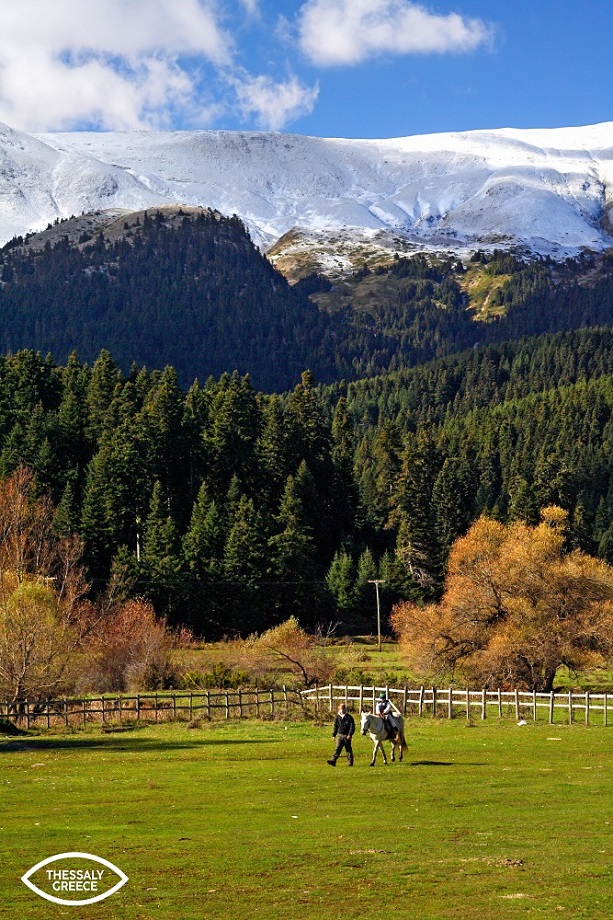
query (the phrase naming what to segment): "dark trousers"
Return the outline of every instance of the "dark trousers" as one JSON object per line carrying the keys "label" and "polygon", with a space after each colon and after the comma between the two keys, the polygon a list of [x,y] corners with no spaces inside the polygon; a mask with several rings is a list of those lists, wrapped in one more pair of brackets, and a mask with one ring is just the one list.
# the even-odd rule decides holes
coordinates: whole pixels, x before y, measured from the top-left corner
{"label": "dark trousers", "polygon": [[352,739],[350,735],[339,735],[336,738],[336,748],[332,757],[335,762],[338,759],[344,748],[347,753],[347,758],[350,765],[353,765]]}

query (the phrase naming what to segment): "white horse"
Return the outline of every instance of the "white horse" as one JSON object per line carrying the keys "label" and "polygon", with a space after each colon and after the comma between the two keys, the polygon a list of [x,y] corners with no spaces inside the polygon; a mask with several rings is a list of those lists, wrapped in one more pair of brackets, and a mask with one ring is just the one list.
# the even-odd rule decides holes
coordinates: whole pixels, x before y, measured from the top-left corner
{"label": "white horse", "polygon": [[[372,760],[370,766],[374,766],[378,750],[380,749],[383,757],[384,764],[387,764],[387,758],[383,747],[382,742],[387,740],[387,731],[383,719],[371,713],[361,712],[361,731],[362,735],[369,734],[373,741],[374,745]],[[395,762],[395,751],[398,747],[399,755],[399,761],[403,760],[403,751],[407,747],[404,732],[404,722],[403,717],[399,714],[394,714],[394,719],[397,725],[397,733],[396,738],[391,740],[391,759]]]}

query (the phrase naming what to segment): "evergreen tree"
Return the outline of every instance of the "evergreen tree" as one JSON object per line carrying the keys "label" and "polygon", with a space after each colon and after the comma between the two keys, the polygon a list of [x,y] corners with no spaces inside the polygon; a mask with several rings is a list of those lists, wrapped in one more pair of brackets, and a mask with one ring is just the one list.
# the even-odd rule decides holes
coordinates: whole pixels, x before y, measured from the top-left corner
{"label": "evergreen tree", "polygon": [[90,441],[93,445],[97,444],[101,437],[104,429],[107,413],[115,395],[116,384],[120,381],[121,375],[109,352],[103,349],[94,363],[92,368],[92,372],[87,391],[88,421],[87,433]]}
{"label": "evergreen tree", "polygon": [[243,494],[238,503],[227,539],[222,560],[222,568],[226,589],[226,604],[224,620],[217,625],[226,632],[239,632],[253,628],[254,623],[266,625],[268,617],[265,611],[265,600],[263,587],[266,565],[266,551],[267,537],[262,519],[255,507],[253,499]]}
{"label": "evergreen tree", "polygon": [[312,531],[307,522],[302,501],[294,477],[288,476],[278,515],[274,519],[275,532],[268,540],[269,575],[272,581],[269,587],[271,594],[271,605],[276,609],[276,617],[279,622],[291,615],[296,616],[305,626],[313,623],[313,612],[318,606],[317,597],[320,593],[317,582],[316,554]]}
{"label": "evergreen tree", "polygon": [[390,517],[390,523],[397,527],[396,557],[406,573],[406,582],[418,584],[427,592],[436,590],[440,583],[442,558],[440,543],[437,538],[436,517],[432,499],[433,488],[438,475],[440,462],[437,449],[429,429],[423,428],[416,436],[410,436],[407,440],[402,460],[402,469],[396,485],[394,500],[394,509]]}
{"label": "evergreen tree", "polygon": [[216,503],[212,498],[205,482],[203,482],[198,493],[198,497],[193,507],[189,528],[182,539],[183,553],[188,570],[199,579],[218,575],[225,542],[225,531],[223,517]]}
{"label": "evergreen tree", "polygon": [[474,481],[467,463],[456,458],[446,458],[432,488],[432,505],[434,510],[436,537],[442,553],[446,556],[455,540],[466,532],[471,522],[474,512]]}
{"label": "evergreen tree", "polygon": [[180,541],[175,523],[170,513],[168,497],[164,493],[161,483],[156,481],[152,492],[149,514],[145,522],[143,548],[140,565],[141,583],[144,593],[154,605],[158,613],[168,617],[173,622],[182,584],[182,562]]}
{"label": "evergreen tree", "polygon": [[356,580],[354,563],[348,552],[340,551],[335,554],[326,576],[326,581],[328,589],[333,598],[338,616],[345,622],[352,620],[356,601]]}

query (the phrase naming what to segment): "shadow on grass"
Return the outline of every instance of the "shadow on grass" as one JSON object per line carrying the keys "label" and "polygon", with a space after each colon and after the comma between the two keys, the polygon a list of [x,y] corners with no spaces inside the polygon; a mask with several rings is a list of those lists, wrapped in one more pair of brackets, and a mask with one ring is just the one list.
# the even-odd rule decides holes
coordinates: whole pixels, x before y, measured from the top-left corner
{"label": "shadow on grass", "polygon": [[176,741],[166,741],[157,739],[137,738],[126,738],[123,733],[106,733],[101,737],[81,737],[75,736],[46,738],[34,737],[23,737],[0,744],[0,754],[9,754],[13,752],[70,750],[103,749],[107,751],[116,751],[140,753],[148,753],[152,751],[187,750],[210,746],[268,744],[279,744],[281,740],[273,739],[224,739],[194,738],[194,740]]}
{"label": "shadow on grass", "polygon": [[486,763],[473,763],[469,764],[463,763],[434,761],[430,760],[422,760],[418,761],[413,761],[408,764],[410,766],[463,766],[461,767],[470,766],[486,766]]}

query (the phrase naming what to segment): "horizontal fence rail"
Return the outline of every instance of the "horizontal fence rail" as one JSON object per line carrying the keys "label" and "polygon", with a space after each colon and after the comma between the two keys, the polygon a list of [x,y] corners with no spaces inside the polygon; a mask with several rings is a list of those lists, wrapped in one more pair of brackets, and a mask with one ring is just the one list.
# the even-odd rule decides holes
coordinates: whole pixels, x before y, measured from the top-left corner
{"label": "horizontal fence rail", "polygon": [[468,719],[477,717],[483,719],[492,714],[500,718],[511,717],[518,721],[530,719],[536,721],[540,713],[546,715],[550,724],[554,724],[556,713],[565,713],[563,721],[570,723],[581,721],[588,725],[596,719],[605,726],[613,721],[613,694],[570,691],[543,692],[511,690],[476,690],[452,688],[393,688],[388,686],[328,685],[302,691],[302,697],[318,709],[327,708],[330,712],[340,703],[345,703],[350,708],[354,703],[359,711],[369,708],[374,711],[378,696],[384,692],[403,715],[410,715],[454,718],[463,715]]}
{"label": "horizontal fence rail", "polygon": [[126,695],[113,694],[91,697],[0,702],[0,721],[8,721],[21,727],[67,727],[99,722],[194,720],[223,720],[247,718],[272,719],[333,712],[341,701],[354,711],[374,710],[379,696],[383,691],[403,715],[420,717],[482,719],[493,717],[535,721],[544,717],[551,724],[557,722],[613,725],[613,694],[570,691],[548,693],[513,690],[479,690],[427,687],[420,688],[331,684],[300,691],[286,687],[266,689],[250,688]]}
{"label": "horizontal fence rail", "polygon": [[0,720],[8,721],[28,729],[33,726],[50,728],[63,725],[67,727],[96,722],[150,721],[187,720],[227,720],[237,718],[259,718],[266,719],[287,717],[298,708],[304,710],[305,704],[299,692],[285,686],[281,688],[217,690],[127,695],[104,695],[94,698],[90,697],[0,702]]}

